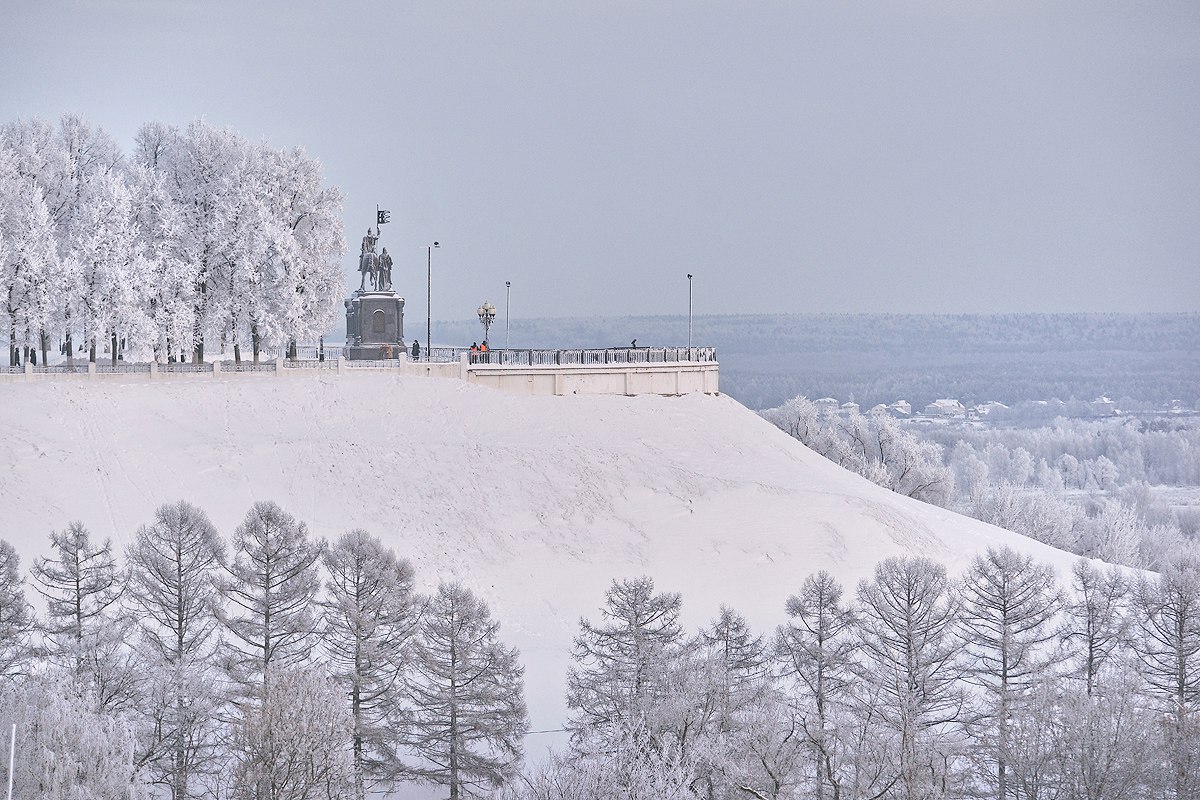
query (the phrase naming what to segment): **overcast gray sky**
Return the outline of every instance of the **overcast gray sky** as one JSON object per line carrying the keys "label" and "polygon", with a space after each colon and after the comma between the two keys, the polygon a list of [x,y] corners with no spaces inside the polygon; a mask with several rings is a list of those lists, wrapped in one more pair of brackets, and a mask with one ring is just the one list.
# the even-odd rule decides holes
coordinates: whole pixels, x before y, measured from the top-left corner
{"label": "overcast gray sky", "polygon": [[323,162],[327,180],[344,190],[347,237],[353,253],[378,204],[394,212],[381,241],[396,256],[395,282],[409,300],[410,325],[425,312],[425,243],[434,240],[433,317],[467,318],[485,297],[503,308],[505,279],[513,281],[512,317],[687,313],[687,271],[695,274],[695,313],[814,311],[942,312],[1200,309],[1200,2],[1175,2],[671,2],[352,2],[217,0],[0,0],[0,120],[78,112],[112,133],[127,151],[139,124],[153,119],[183,126],[195,116],[279,146],[301,145]]}

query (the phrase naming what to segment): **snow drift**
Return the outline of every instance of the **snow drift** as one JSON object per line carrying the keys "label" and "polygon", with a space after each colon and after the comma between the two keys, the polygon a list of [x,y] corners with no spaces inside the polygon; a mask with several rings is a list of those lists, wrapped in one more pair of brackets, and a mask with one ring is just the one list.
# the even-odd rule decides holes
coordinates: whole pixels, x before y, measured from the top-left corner
{"label": "snow drift", "polygon": [[946,563],[953,575],[988,546],[1008,545],[1051,563],[1062,577],[1074,557],[1016,534],[890,492],[828,462],[727,397],[515,397],[455,381],[376,374],[296,373],[251,375],[154,382],[135,378],[0,383],[0,466],[5,494],[0,509],[0,537],[13,543],[25,562],[48,551],[48,533],[78,518],[97,536],[126,545],[162,502],[185,499],[204,508],[228,539],[254,500],[271,499],[308,524],[313,535],[332,538],[354,527],[366,528],[413,562],[424,589],[453,576],[485,598],[502,624],[501,636],[522,652],[533,731],[558,729],[565,714],[565,671],[580,616],[595,617],[611,579],[650,574],[659,590],[683,592],[685,622],[699,628],[725,603],[742,612],[760,633],[785,621],[784,601],[810,572],[826,568],[851,588],[882,558],[920,554]]}

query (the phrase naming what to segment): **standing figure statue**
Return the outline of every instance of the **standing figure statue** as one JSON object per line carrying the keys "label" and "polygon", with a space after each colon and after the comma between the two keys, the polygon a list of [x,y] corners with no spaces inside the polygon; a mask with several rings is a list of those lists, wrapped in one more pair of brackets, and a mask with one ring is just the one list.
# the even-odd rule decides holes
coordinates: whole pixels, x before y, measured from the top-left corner
{"label": "standing figure statue", "polygon": [[367,228],[367,235],[363,237],[359,269],[362,274],[362,279],[360,283],[360,292],[365,290],[367,279],[370,275],[373,289],[375,288],[378,257],[375,252],[375,243],[378,237],[371,234],[371,229]]}
{"label": "standing figure statue", "polygon": [[378,261],[376,272],[377,279],[376,284],[376,289],[380,291],[389,290],[392,288],[391,272],[392,263],[392,259],[388,252],[386,247],[384,247]]}

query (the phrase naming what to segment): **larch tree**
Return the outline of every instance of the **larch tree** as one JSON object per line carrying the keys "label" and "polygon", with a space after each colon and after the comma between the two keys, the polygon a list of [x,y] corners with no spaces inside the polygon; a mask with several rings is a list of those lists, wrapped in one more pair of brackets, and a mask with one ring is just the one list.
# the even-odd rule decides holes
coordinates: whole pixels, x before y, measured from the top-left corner
{"label": "larch tree", "polygon": [[123,591],[123,576],[116,562],[110,540],[94,546],[88,531],[77,521],[64,530],[51,532],[52,556],[35,559],[32,570],[34,587],[46,600],[46,617],[44,623],[51,658],[93,691],[100,711],[127,709],[139,692],[140,670],[127,643],[131,623],[128,617],[119,613],[119,604]]}
{"label": "larch tree", "polygon": [[220,616],[228,635],[225,644],[225,669],[239,687],[239,699],[251,701],[262,698],[273,670],[295,667],[308,661],[317,639],[318,625],[313,606],[320,587],[318,564],[325,542],[311,539],[305,526],[273,502],[263,501],[254,504],[235,532],[233,539],[234,556],[226,566],[227,574],[218,581],[218,590],[226,602]]}
{"label": "larch tree", "polygon": [[450,800],[484,795],[515,779],[522,758],[523,738],[529,727],[524,697],[523,674],[516,649],[505,646],[498,638],[499,624],[492,620],[487,605],[459,584],[442,584],[431,598],[423,616],[415,658],[412,690],[412,717],[407,742],[421,760],[414,771],[425,779],[448,788]]}
{"label": "larch tree", "polygon": [[324,560],[328,576],[323,611],[322,637],[327,652],[332,680],[343,689],[352,723],[352,750],[356,798],[361,799],[367,790],[379,785],[390,786],[408,771],[398,753],[403,737],[407,680],[423,603],[413,590],[413,567],[364,530],[351,530],[325,551]]}
{"label": "larch tree", "polygon": [[945,567],[926,558],[891,558],[876,564],[874,580],[860,582],[857,594],[861,608],[857,623],[863,668],[858,677],[878,689],[871,711],[898,739],[898,766],[895,781],[900,797],[908,800],[955,795],[961,744],[959,725],[963,718],[965,699],[961,684],[962,670],[957,661],[960,644],[956,629],[957,607],[951,595]]}
{"label": "larch tree", "polygon": [[32,609],[26,599],[19,567],[19,557],[10,543],[0,540],[0,677],[11,679],[25,672],[27,663],[31,655],[30,637],[35,625]]}
{"label": "larch tree", "polygon": [[1072,675],[1083,680],[1086,694],[1091,697],[1097,690],[1103,668],[1121,648],[1128,644],[1130,588],[1129,582],[1117,567],[1102,569],[1089,560],[1080,558],[1072,568],[1072,590],[1064,605],[1064,620],[1060,633],[1065,645],[1077,663]]}
{"label": "larch tree", "polygon": [[777,630],[775,651],[781,663],[783,676],[792,686],[790,697],[797,726],[812,756],[812,796],[818,800],[828,797],[841,800],[843,778],[842,749],[838,734],[840,718],[849,700],[848,689],[852,679],[856,644],[853,627],[854,615],[843,603],[843,587],[827,572],[823,570],[806,578],[798,594],[787,598],[786,610],[791,622]]}
{"label": "larch tree", "polygon": [[154,685],[143,712],[149,717],[151,734],[142,754],[156,784],[167,787],[173,800],[201,797],[198,778],[212,771],[216,747],[213,723],[221,700],[214,687],[209,663],[215,649],[218,629],[216,607],[218,600],[215,584],[225,548],[215,528],[203,510],[183,501],[159,506],[153,524],[140,528],[126,556],[129,573],[127,604],[137,621],[145,661]]}
{"label": "larch tree", "polygon": [[1179,800],[1200,796],[1200,560],[1184,558],[1164,569],[1159,577],[1140,580],[1135,596],[1136,618],[1140,635],[1134,638],[1134,647],[1140,659],[1141,673],[1162,715],[1162,741],[1169,777],[1166,781],[1167,796]]}
{"label": "larch tree", "polygon": [[770,690],[770,659],[762,636],[755,635],[742,615],[723,604],[716,618],[698,633],[691,650],[688,666],[683,669],[677,706],[676,740],[679,753],[676,759],[680,765],[695,764],[698,781],[704,785],[707,798],[724,797],[737,793],[747,777],[747,762],[756,746],[754,729],[765,716],[761,709],[773,699]]}
{"label": "larch tree", "polygon": [[567,698],[571,714],[566,725],[571,734],[572,748],[581,756],[615,757],[614,762],[633,766],[640,760],[661,760],[675,738],[676,718],[671,712],[677,693],[677,678],[689,645],[679,623],[681,600],[679,593],[655,593],[653,580],[647,577],[612,582],[598,624],[582,618],[573,648],[574,663],[569,670]]}
{"label": "larch tree", "polygon": [[1009,797],[1010,728],[1013,716],[1020,713],[1020,705],[1037,681],[1045,676],[1056,656],[1050,645],[1057,637],[1054,621],[1063,603],[1052,568],[1034,562],[1031,556],[1004,547],[1000,549],[989,548],[985,554],[975,557],[962,579],[959,591],[961,602],[959,621],[963,628],[967,678],[982,690],[986,707],[980,721],[987,734],[980,736],[986,761],[994,765],[994,789],[999,800]]}

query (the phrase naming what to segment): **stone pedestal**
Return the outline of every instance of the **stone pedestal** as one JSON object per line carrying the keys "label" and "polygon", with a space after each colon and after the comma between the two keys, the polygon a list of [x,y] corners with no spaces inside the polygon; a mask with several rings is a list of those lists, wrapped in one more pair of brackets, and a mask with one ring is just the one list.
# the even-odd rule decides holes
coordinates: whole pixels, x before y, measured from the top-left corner
{"label": "stone pedestal", "polygon": [[348,360],[401,358],[405,350],[403,334],[403,315],[404,299],[391,290],[385,291],[357,291],[345,301],[347,338],[344,353]]}

